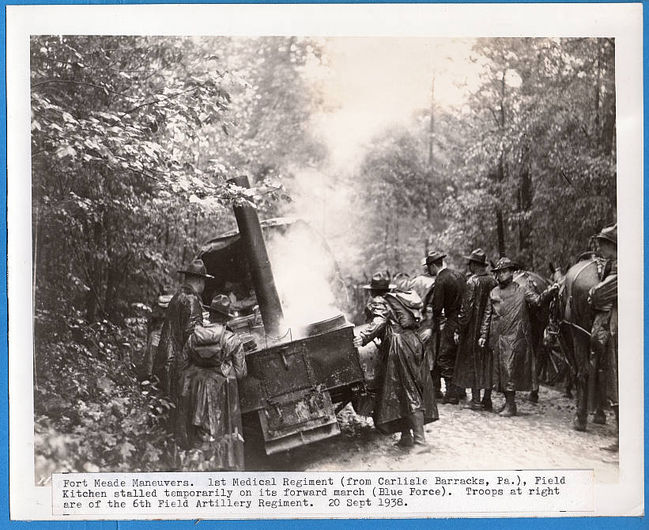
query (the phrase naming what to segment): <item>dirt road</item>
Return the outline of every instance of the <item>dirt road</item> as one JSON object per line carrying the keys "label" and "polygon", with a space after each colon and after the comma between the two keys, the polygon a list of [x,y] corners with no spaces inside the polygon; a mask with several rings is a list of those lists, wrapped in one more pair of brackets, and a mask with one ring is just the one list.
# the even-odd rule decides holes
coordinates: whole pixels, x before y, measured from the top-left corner
{"label": "dirt road", "polygon": [[[527,402],[521,396],[517,399],[519,412],[517,417],[505,418],[493,413],[471,411],[463,401],[458,405],[439,405],[440,420],[426,426],[427,448],[406,450],[395,446],[398,435],[385,436],[377,433],[373,428],[371,419],[357,416],[349,405],[339,413],[342,435],[285,453],[264,458],[256,457],[248,458],[245,466],[249,470],[321,471],[354,470],[421,470],[551,468],[593,468],[597,482],[617,482],[618,465],[615,456],[599,448],[614,443],[616,432],[613,415],[609,412],[606,425],[588,424],[588,432],[576,432],[570,427],[575,408],[574,401],[566,398],[557,390],[541,386],[539,403],[535,405]],[[500,406],[504,400],[500,395],[494,395],[494,408]]]}

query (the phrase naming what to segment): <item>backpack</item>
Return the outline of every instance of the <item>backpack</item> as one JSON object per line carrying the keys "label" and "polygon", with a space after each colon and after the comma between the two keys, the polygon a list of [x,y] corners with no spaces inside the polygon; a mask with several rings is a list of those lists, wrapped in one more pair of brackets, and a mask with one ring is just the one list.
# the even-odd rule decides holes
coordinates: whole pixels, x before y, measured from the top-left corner
{"label": "backpack", "polygon": [[186,345],[190,361],[194,364],[201,367],[220,367],[222,362],[222,353],[225,340],[225,327],[220,324],[212,324],[208,326],[196,326]]}
{"label": "backpack", "polygon": [[396,291],[390,292],[387,296],[397,300],[412,317],[416,323],[420,322],[422,318],[422,312],[423,304],[421,299],[417,293],[413,290],[408,291]]}

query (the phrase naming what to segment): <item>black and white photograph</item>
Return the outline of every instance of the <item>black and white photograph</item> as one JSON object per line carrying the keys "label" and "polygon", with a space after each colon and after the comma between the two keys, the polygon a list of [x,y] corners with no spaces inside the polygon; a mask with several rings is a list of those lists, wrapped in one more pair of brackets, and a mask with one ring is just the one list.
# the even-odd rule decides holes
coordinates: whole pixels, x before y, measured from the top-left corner
{"label": "black and white photograph", "polygon": [[[33,486],[48,487],[54,473],[427,471],[431,470],[590,469],[595,484],[620,485],[620,446],[643,446],[642,432],[620,429],[620,417],[642,409],[642,393],[621,397],[623,371],[642,373],[642,342],[626,341],[625,364],[617,362],[624,309],[618,322],[618,245],[631,225],[619,223],[621,186],[640,186],[640,176],[619,169],[619,53],[616,36],[555,36],[551,33],[513,36],[306,35],[297,28],[290,34],[204,35],[32,33],[29,38],[30,173],[21,176],[29,183],[32,325],[31,380],[33,435]],[[621,283],[641,301],[642,279],[622,266]]]}

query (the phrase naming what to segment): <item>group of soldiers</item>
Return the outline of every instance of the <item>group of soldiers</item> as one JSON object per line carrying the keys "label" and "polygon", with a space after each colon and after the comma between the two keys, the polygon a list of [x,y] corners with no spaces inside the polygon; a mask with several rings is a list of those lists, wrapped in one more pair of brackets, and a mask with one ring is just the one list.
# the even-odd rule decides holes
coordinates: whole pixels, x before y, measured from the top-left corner
{"label": "group of soldiers", "polygon": [[[561,286],[557,282],[542,290],[512,259],[502,256],[490,271],[486,253],[478,247],[465,257],[468,275],[448,267],[443,252],[431,251],[422,262],[427,274],[394,285],[387,272],[377,272],[366,287],[371,295],[365,310],[369,325],[358,328],[354,341],[355,347],[362,347],[373,341],[379,344],[378,386],[373,405],[374,426],[382,433],[401,433],[399,444],[403,446],[425,445],[424,424],[440,419],[436,401],[457,405],[470,388],[468,407],[474,410],[493,411],[507,417],[517,415],[516,392],[530,391],[529,400],[538,401],[537,353],[544,334],[533,324],[535,316],[544,310]],[[245,351],[239,339],[226,325],[234,315],[229,296],[216,293],[208,307],[201,304],[206,280],[211,278],[201,260],[197,258],[183,271],[184,281],[172,299],[164,299],[165,311],[157,347],[148,348],[154,353],[147,363],[150,374],[158,377],[165,392],[174,402],[173,428],[178,446],[186,449],[199,447],[210,456],[212,468],[236,470],[243,469],[243,440],[237,381],[246,375]],[[617,288],[616,227],[609,227],[596,235],[601,255],[609,261],[602,281],[590,290],[595,317],[591,331],[593,355],[607,358],[608,365],[614,367],[614,388],[611,392],[611,402],[617,418]],[[505,403],[501,410],[494,411],[492,390],[504,393]],[[209,322],[204,321],[204,309],[209,313]]]}
{"label": "group of soldiers", "polygon": [[[517,415],[516,392],[529,391],[528,400],[538,402],[538,353],[543,340],[543,331],[533,324],[537,314],[547,313],[547,306],[562,287],[558,281],[543,289],[509,257],[501,257],[489,273],[486,253],[478,247],[465,257],[469,276],[447,266],[444,252],[430,251],[423,263],[427,274],[393,284],[387,272],[377,272],[366,287],[371,293],[365,311],[369,325],[361,329],[355,338],[356,346],[361,347],[377,339],[381,357],[380,383],[374,407],[374,424],[381,432],[401,432],[400,445],[407,446],[425,444],[423,424],[438,419],[436,400],[457,405],[470,388],[471,396],[468,407],[474,410],[493,411],[492,390],[504,393],[505,404],[497,413],[509,417]],[[611,281],[617,282],[616,227],[608,227],[596,236],[602,256],[612,262],[605,277],[590,291],[595,317],[593,324],[591,345],[592,355],[606,355],[603,351],[614,352],[609,364],[615,366],[615,385],[617,381],[617,349],[615,345],[617,329],[617,290],[610,288]],[[617,416],[617,389],[610,401]],[[600,292],[607,292],[606,303],[601,302]],[[441,392],[441,379],[445,390]]]}
{"label": "group of soldiers", "polygon": [[[206,280],[211,278],[202,260],[196,258],[185,270],[177,271],[183,274],[184,282],[167,304],[157,348],[151,348],[154,358],[149,361],[149,371],[160,380],[163,392],[174,402],[175,408],[171,420],[177,447],[184,450],[200,449],[204,460],[209,462],[211,469],[242,470],[244,466],[243,435],[237,381],[246,376],[247,370],[243,345],[235,333],[227,327],[227,323],[234,315],[229,297],[219,293],[213,297],[209,306],[203,306],[201,296],[204,291]],[[204,321],[204,309],[209,315],[209,322]]]}

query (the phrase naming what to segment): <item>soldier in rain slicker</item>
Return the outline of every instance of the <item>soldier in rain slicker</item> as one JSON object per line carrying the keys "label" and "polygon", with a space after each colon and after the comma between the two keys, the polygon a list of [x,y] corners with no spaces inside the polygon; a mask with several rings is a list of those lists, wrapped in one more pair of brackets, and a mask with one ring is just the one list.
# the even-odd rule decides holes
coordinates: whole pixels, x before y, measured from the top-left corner
{"label": "soldier in rain slicker", "polygon": [[437,420],[438,414],[427,363],[425,359],[423,346],[416,332],[422,301],[415,292],[389,292],[394,288],[387,273],[378,272],[372,278],[370,284],[364,287],[370,290],[371,298],[366,308],[366,314],[370,325],[355,338],[355,346],[360,347],[376,339],[380,339],[379,387],[375,404],[373,418],[377,430],[384,433],[401,432],[400,445],[405,446],[425,444],[424,423]]}
{"label": "soldier in rain slicker", "polygon": [[[479,346],[480,329],[491,290],[497,285],[496,280],[486,270],[487,259],[485,252],[481,249],[476,249],[469,256],[465,256],[471,275],[468,280],[459,316],[458,348],[454,374],[454,383],[460,387],[471,388],[472,398],[469,407],[474,410],[492,411],[491,391],[492,383],[492,356],[490,350]],[[484,388],[484,398],[480,400],[480,392]]]}
{"label": "soldier in rain slicker", "polygon": [[[593,321],[591,337],[591,356],[596,357],[597,363],[591,361],[591,365],[606,366],[606,379],[607,397],[614,412],[617,424],[619,422],[618,391],[618,349],[617,340],[618,330],[617,291],[617,225],[603,229],[596,237],[601,256],[607,260],[603,270],[601,282],[590,289],[589,296],[589,301],[595,313]],[[613,452],[619,452],[619,440],[613,444],[603,449]]]}
{"label": "soldier in rain slicker", "polygon": [[516,391],[532,391],[534,363],[532,348],[532,338],[530,318],[530,307],[539,307],[551,297],[558,288],[556,283],[539,295],[513,281],[513,271],[516,266],[509,258],[502,257],[493,270],[498,284],[490,293],[482,324],[479,345],[484,348],[488,344],[493,353],[493,383],[496,390],[505,393],[506,402],[502,416],[514,416],[517,412],[515,397]]}
{"label": "soldier in rain slicker", "polygon": [[227,322],[233,315],[229,297],[218,293],[207,308],[210,313],[210,323],[205,326],[197,326],[187,341],[183,350],[183,365],[179,375],[178,390],[178,420],[176,424],[176,441],[180,447],[187,449],[200,448],[209,462],[211,470],[240,470],[244,468],[243,434],[237,381],[247,374],[244,349],[239,339],[227,326]]}
{"label": "soldier in rain slicker", "polygon": [[166,313],[165,320],[162,328],[155,371],[161,381],[164,391],[172,397],[176,396],[179,371],[180,356],[185,343],[197,325],[203,325],[202,302],[200,297],[205,287],[205,280],[214,277],[207,274],[203,260],[195,259],[186,270],[177,271],[184,274],[184,282],[169,303]]}

